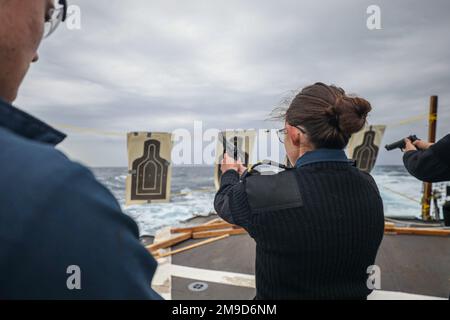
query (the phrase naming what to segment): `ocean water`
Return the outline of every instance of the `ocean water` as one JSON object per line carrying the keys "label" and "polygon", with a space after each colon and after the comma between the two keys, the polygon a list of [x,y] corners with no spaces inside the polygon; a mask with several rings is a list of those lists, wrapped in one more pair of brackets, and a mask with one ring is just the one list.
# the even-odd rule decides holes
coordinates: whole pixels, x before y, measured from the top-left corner
{"label": "ocean water", "polygon": [[[125,213],[132,217],[138,224],[142,235],[152,235],[159,229],[166,226],[175,226],[196,215],[206,216],[214,212],[213,201],[215,193],[213,175],[214,167],[172,167],[172,198],[170,203],[164,204],[153,204],[125,207],[125,184],[127,172],[127,168],[96,168],[92,171],[102,183],[110,189],[121,205]],[[422,183],[410,176],[402,166],[377,166],[372,173],[379,187],[384,203],[385,215],[389,217],[414,216],[420,217],[421,207],[420,202],[422,191]]]}
{"label": "ocean water", "polygon": [[124,212],[133,218],[137,223],[139,227],[141,235],[154,235],[157,230],[167,226],[175,226],[186,220],[195,216],[207,216],[214,212],[213,201],[215,192],[213,174],[214,176],[214,167],[172,167],[172,182],[171,189],[172,195],[170,203],[137,205],[125,206],[125,185],[128,168],[96,168],[92,169],[98,180],[109,188],[119,202]]}

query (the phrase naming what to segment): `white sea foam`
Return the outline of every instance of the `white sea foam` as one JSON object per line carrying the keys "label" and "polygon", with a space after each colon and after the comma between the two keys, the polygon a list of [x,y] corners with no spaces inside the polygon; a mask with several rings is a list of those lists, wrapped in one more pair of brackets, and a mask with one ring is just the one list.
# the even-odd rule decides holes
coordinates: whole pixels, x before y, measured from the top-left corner
{"label": "white sea foam", "polygon": [[[109,168],[95,169],[94,171],[99,180],[109,188],[117,198],[125,213],[132,217],[138,223],[141,234],[153,234],[159,229],[166,226],[175,226],[196,215],[207,215],[214,211],[213,204],[214,196],[213,169],[208,167],[192,167],[186,168],[174,167],[172,181],[172,198],[170,203],[160,204],[136,205],[125,208],[125,194],[126,168]],[[385,209],[385,215],[390,217],[411,216],[419,217],[421,211],[422,183],[409,175],[403,167],[378,167],[374,170],[373,175],[379,187]]]}

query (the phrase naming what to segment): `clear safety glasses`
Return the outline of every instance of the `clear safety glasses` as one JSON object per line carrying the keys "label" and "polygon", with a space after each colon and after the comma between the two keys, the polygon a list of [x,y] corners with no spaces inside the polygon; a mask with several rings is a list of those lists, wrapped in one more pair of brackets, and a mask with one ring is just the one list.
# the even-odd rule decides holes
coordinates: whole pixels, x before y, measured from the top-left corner
{"label": "clear safety glasses", "polygon": [[48,38],[58,27],[61,23],[65,21],[67,16],[67,0],[54,0],[54,5],[50,8],[46,14],[45,21],[44,38]]}
{"label": "clear safety glasses", "polygon": [[[285,139],[287,134],[287,129],[285,128],[278,130],[277,133],[279,141],[283,144],[285,143]],[[295,128],[296,128],[304,134],[306,134],[306,129],[300,126],[295,126]]]}

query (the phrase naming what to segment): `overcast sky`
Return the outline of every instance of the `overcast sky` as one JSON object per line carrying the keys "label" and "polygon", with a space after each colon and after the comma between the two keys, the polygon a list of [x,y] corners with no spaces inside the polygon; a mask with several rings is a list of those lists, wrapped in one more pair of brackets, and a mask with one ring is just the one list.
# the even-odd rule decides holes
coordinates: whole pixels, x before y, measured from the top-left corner
{"label": "overcast sky", "polygon": [[[274,128],[282,125],[263,121],[288,92],[318,81],[341,86],[348,92],[358,94],[369,100],[375,108],[368,121],[372,124],[392,124],[427,112],[429,95],[440,95],[439,137],[450,131],[450,2],[446,0],[423,1],[307,0],[227,0],[152,1],[146,0],[71,0],[81,8],[81,30],[68,30],[64,25],[42,43],[39,63],[33,66],[21,90],[17,105],[68,133],[70,137],[60,146],[70,157],[91,166],[127,166],[125,137],[76,132],[66,126],[90,128],[108,132],[147,131],[169,131],[179,128],[193,129],[193,120],[202,120],[206,128]],[[384,144],[413,133],[426,138],[427,123],[423,120],[404,126],[387,128]],[[369,31],[366,26],[366,8],[374,3],[381,7],[382,30]],[[400,152],[389,153],[382,151],[378,164],[400,164]]]}

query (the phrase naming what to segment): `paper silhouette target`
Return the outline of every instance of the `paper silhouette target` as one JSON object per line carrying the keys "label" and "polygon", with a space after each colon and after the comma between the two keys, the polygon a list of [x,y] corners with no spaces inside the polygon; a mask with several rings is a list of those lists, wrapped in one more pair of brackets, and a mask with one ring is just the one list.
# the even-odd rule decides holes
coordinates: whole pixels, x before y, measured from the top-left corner
{"label": "paper silhouette target", "polygon": [[129,172],[127,179],[126,200],[127,205],[152,203],[155,202],[166,202],[170,201],[171,180],[171,162],[172,136],[168,133],[139,133],[129,133],[127,141],[128,148]]}
{"label": "paper silhouette target", "polygon": [[367,172],[371,172],[375,166],[386,127],[387,126],[370,126],[357,133],[352,136],[349,143],[348,152],[349,158],[355,161],[358,168],[363,171]]}

